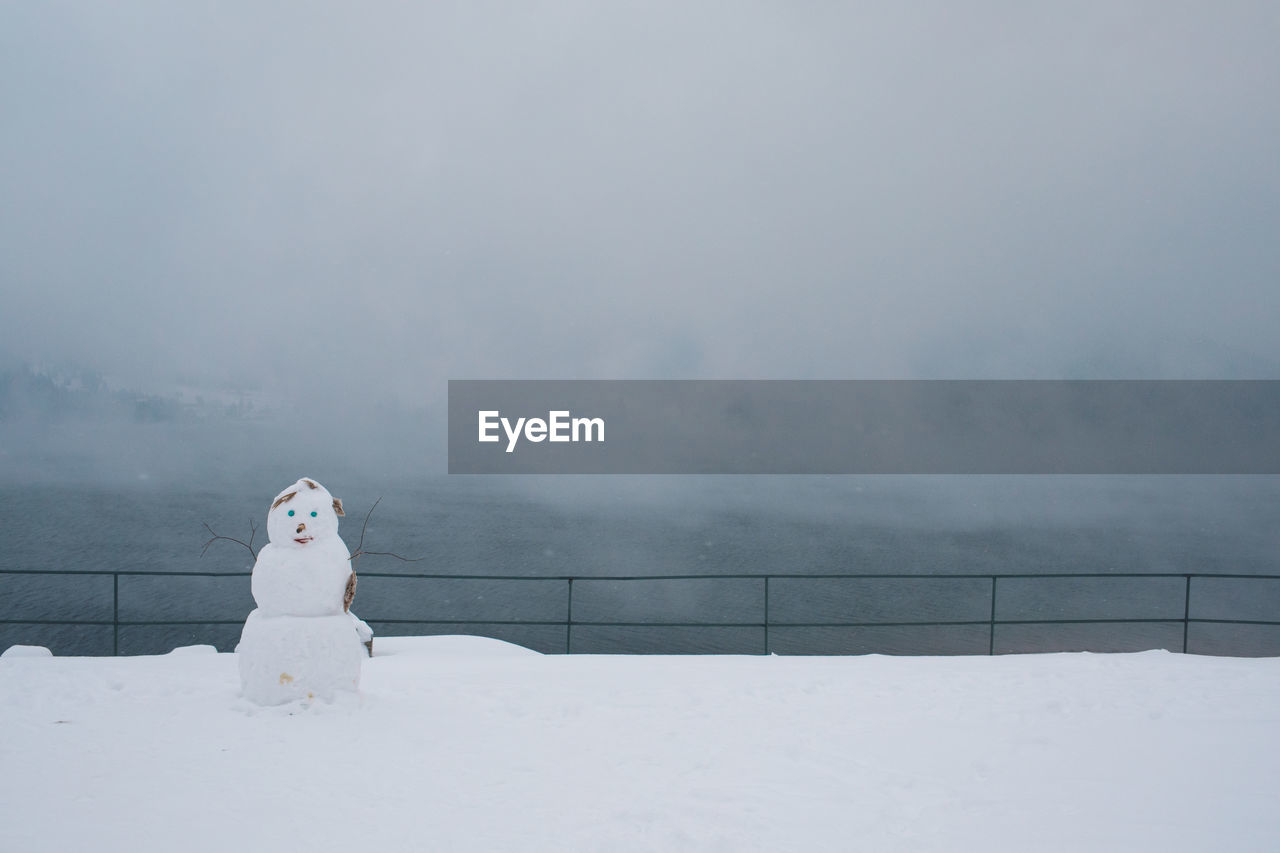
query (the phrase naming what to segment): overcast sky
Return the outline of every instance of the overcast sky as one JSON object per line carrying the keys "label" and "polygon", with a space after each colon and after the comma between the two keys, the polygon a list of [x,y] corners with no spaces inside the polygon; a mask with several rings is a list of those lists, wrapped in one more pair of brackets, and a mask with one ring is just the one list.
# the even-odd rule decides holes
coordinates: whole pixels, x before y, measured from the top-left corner
{"label": "overcast sky", "polygon": [[375,397],[413,405],[443,398],[446,378],[583,378],[1280,377],[1280,6],[1272,2],[899,3],[473,2],[450,3],[7,3],[0,14],[0,347],[8,357],[88,366],[123,382],[158,388],[178,380],[327,398],[337,407]]}

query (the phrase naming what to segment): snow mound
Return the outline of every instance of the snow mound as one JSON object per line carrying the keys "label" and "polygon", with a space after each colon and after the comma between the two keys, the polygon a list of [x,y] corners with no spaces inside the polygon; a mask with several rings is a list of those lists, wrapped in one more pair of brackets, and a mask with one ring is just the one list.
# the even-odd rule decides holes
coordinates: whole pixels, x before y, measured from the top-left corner
{"label": "snow mound", "polygon": [[380,637],[375,641],[374,656],[379,657],[394,655],[422,655],[442,657],[475,658],[500,658],[542,656],[537,652],[519,645],[491,638],[467,635],[442,635],[422,637]]}
{"label": "snow mound", "polygon": [[198,656],[218,653],[215,646],[204,644],[197,644],[195,645],[176,647],[167,654],[171,656]]}
{"label": "snow mound", "polygon": [[0,654],[0,658],[31,658],[52,657],[52,651],[46,647],[31,645],[12,645]]}

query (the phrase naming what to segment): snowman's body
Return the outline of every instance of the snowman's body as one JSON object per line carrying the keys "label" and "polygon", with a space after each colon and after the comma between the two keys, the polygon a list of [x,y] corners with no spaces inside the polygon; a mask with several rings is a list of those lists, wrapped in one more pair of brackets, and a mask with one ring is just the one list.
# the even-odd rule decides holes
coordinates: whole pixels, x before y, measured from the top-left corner
{"label": "snowman's body", "polygon": [[297,699],[332,698],[337,690],[356,690],[365,649],[344,604],[352,572],[346,547],[337,532],[341,503],[314,480],[303,478],[277,496],[269,512],[267,528],[270,541],[259,553],[252,574],[251,589],[258,607],[248,616],[237,651],[244,697],[261,704],[277,704]]}

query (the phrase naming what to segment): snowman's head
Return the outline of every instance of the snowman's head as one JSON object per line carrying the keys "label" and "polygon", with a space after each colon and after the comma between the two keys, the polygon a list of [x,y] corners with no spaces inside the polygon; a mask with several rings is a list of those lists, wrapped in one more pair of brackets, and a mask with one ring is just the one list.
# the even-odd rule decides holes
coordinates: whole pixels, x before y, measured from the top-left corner
{"label": "snowman's head", "polygon": [[337,536],[338,516],[344,515],[341,501],[333,496],[317,482],[304,477],[280,493],[274,500],[268,513],[267,532],[270,541],[283,547],[304,548],[314,542]]}

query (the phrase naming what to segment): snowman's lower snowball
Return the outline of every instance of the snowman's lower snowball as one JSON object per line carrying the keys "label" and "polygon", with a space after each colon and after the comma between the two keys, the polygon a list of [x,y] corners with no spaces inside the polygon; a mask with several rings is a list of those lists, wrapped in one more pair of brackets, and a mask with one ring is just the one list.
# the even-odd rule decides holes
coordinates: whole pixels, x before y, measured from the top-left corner
{"label": "snowman's lower snowball", "polygon": [[345,613],[328,616],[268,616],[255,609],[247,618],[237,652],[244,698],[262,705],[274,705],[296,700],[322,699],[330,702],[338,691],[358,689],[362,658],[368,655],[352,625],[352,618]]}

